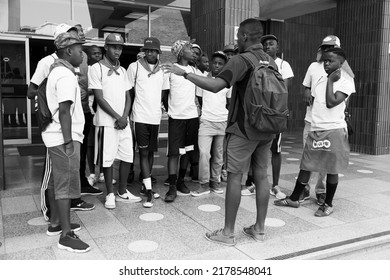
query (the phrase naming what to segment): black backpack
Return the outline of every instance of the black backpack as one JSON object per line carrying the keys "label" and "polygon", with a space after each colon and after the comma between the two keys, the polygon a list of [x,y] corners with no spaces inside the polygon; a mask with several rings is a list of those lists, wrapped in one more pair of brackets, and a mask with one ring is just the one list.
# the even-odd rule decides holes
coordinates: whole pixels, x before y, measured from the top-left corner
{"label": "black backpack", "polygon": [[254,69],[250,75],[246,90],[244,101],[244,109],[250,126],[258,131],[262,133],[278,134],[287,130],[287,124],[289,115],[288,104],[288,93],[286,85],[281,75],[276,68],[267,61],[259,61],[254,54],[249,52],[244,54],[243,58],[249,62]]}
{"label": "black backpack", "polygon": [[[53,115],[57,114],[58,109],[52,114],[48,106],[46,93],[48,76],[41,83],[38,87],[37,94],[37,106],[38,124],[41,131],[42,132],[44,132],[50,123],[52,123],[53,119]],[[54,68],[60,66],[64,66],[69,69],[75,74],[74,68],[68,63],[60,59],[57,59],[52,65],[50,69],[49,75]]]}
{"label": "black backpack", "polygon": [[52,122],[52,114],[48,106],[47,101],[46,92],[47,82],[48,78],[46,77],[39,86],[37,92],[37,104],[38,124],[41,131],[42,132],[44,132],[49,124]]}

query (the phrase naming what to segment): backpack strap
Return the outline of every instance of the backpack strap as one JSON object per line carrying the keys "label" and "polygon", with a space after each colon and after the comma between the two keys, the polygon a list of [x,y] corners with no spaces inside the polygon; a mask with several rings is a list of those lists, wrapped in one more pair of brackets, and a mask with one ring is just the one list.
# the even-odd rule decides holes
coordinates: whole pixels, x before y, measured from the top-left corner
{"label": "backpack strap", "polygon": [[101,74],[101,78],[100,79],[102,84],[102,76],[103,78],[102,67],[100,61],[98,61],[100,68],[101,72],[100,70]]}
{"label": "backpack strap", "polygon": [[136,92],[136,86],[138,74],[138,70],[139,64],[138,66],[138,61],[137,59],[136,64],[137,65],[136,70],[134,82],[134,92]]}
{"label": "backpack strap", "polygon": [[259,60],[255,54],[251,51],[250,51],[242,54],[242,56],[247,63],[248,63],[254,68],[260,65],[268,66],[270,67],[275,68],[270,62],[270,61],[268,58],[268,56],[266,60]]}

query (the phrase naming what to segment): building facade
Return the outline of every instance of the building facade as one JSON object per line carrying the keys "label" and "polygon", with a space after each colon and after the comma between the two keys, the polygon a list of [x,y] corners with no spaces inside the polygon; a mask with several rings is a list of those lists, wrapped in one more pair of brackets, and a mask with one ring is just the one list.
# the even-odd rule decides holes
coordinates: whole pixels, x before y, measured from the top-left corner
{"label": "building facade", "polygon": [[342,47],[346,52],[349,63],[355,74],[356,93],[351,98],[349,106],[355,132],[350,139],[352,151],[377,155],[390,153],[390,97],[389,92],[390,56],[390,0],[278,0],[138,0],[133,1],[123,0],[0,0],[0,74],[2,111],[1,136],[5,144],[28,144],[41,142],[35,119],[33,106],[26,96],[27,86],[39,60],[54,51],[52,35],[56,25],[71,19],[82,24],[87,38],[87,46],[92,45],[104,46],[104,37],[111,32],[118,32],[125,38],[126,44],[121,62],[125,68],[135,60],[145,37],[152,36],[159,38],[162,44],[161,61],[174,61],[169,48],[175,40],[195,38],[197,43],[209,54],[222,49],[224,45],[235,43],[238,24],[246,18],[255,17],[262,21],[265,33],[277,35],[280,42],[280,55],[291,64],[295,74],[290,91],[289,104],[291,115],[289,126],[290,131],[302,130],[305,107],[301,100],[303,89],[301,84],[307,68],[315,59],[316,52],[323,38],[329,34],[337,35],[341,40]]}

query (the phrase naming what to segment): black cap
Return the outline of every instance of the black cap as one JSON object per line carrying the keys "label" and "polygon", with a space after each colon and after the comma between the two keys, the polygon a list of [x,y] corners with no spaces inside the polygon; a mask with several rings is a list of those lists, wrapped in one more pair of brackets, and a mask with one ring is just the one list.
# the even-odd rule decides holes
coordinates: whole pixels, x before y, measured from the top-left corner
{"label": "black cap", "polygon": [[276,40],[278,43],[278,39],[275,35],[271,34],[266,35],[262,36],[260,40],[261,40],[261,44],[263,44],[266,40],[271,39]]}

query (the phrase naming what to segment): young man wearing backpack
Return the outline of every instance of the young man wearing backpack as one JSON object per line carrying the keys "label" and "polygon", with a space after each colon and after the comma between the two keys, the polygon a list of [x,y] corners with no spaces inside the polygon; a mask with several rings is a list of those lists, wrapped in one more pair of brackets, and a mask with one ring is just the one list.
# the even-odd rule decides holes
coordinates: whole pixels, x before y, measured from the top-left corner
{"label": "young man wearing backpack", "polygon": [[[125,203],[138,202],[142,199],[135,196],[127,190],[127,179],[133,160],[133,142],[128,117],[131,104],[131,100],[129,91],[131,87],[126,70],[120,66],[119,59],[122,53],[124,41],[121,35],[116,33],[110,33],[105,40],[105,47],[106,54],[101,61],[92,65],[88,73],[89,88],[92,90],[98,105],[94,119],[94,125],[96,126],[95,139],[95,163],[103,168],[107,193],[105,203],[106,209],[114,209],[116,206],[116,201]],[[112,181],[113,177],[113,164],[115,159],[120,160],[119,173],[119,188],[115,195]]]}
{"label": "young man wearing backpack", "polygon": [[53,120],[42,133],[42,138],[48,150],[52,164],[52,172],[49,180],[48,189],[48,195],[51,207],[50,225],[46,234],[51,235],[61,234],[58,245],[58,248],[67,250],[73,252],[86,252],[90,250],[89,245],[80,240],[74,232],[81,229],[80,225],[70,223],[70,208],[71,200],[80,197],[80,182],[79,178],[80,152],[80,147],[83,140],[84,116],[81,101],[81,96],[76,73],[74,67],[78,67],[81,63],[83,58],[82,51],[82,46],[83,42],[76,34],[65,32],[58,35],[54,42],[57,49],[58,58],[51,67],[47,82],[47,86],[46,97],[48,106],[53,115]]}
{"label": "young man wearing backpack", "polygon": [[149,208],[153,206],[154,199],[161,196],[152,190],[152,176],[151,176],[154,157],[154,152],[158,151],[158,135],[162,112],[161,107],[162,91],[169,88],[168,74],[167,76],[160,67],[160,62],[157,55],[161,54],[160,42],[157,38],[149,37],[144,40],[144,45],[141,50],[146,54],[135,62],[131,63],[127,71],[131,86],[134,90],[135,94],[134,102],[131,115],[131,119],[134,123],[135,133],[139,151],[140,159],[140,164],[142,179],[142,185],[140,193],[146,196],[146,200],[143,204],[144,207]]}
{"label": "young man wearing backpack", "polygon": [[[28,88],[27,95],[30,100],[36,98],[39,85],[47,78],[49,73],[50,67],[58,57],[56,52],[55,52],[43,58],[39,61]],[[44,218],[47,222],[50,218],[50,205],[47,196],[47,191],[48,181],[50,177],[52,170],[52,166],[50,158],[48,151],[46,151],[46,155],[43,175],[41,183],[41,209]],[[94,209],[95,206],[92,204],[84,201],[80,198],[72,199],[71,204],[71,210],[79,210],[86,211]],[[55,40],[59,34],[65,32],[72,32],[78,36],[77,28],[64,23],[57,25],[54,35]],[[35,104],[35,110],[37,113],[37,101]]]}
{"label": "young man wearing backpack", "polygon": [[[263,34],[263,29],[259,20],[253,18],[242,21],[237,33],[239,54],[231,58],[218,76],[214,79],[186,72],[174,65],[168,64],[163,68],[182,76],[202,88],[213,92],[217,92],[226,87],[233,87],[231,102],[228,119],[226,151],[228,176],[225,207],[225,224],[223,229],[216,230],[205,235],[207,240],[232,247],[236,244],[234,233],[235,220],[241,199],[241,180],[244,172],[248,172],[251,163],[256,187],[256,194],[257,216],[255,224],[243,229],[245,234],[259,241],[264,239],[264,225],[268,207],[269,195],[269,188],[267,175],[268,155],[272,140],[276,134],[260,132],[251,125],[243,103],[250,90],[246,88],[251,81],[250,78],[254,68],[249,59],[253,58],[253,64],[259,61],[277,70],[275,62],[263,50],[260,39]],[[286,91],[283,81],[278,81],[276,85]]]}

